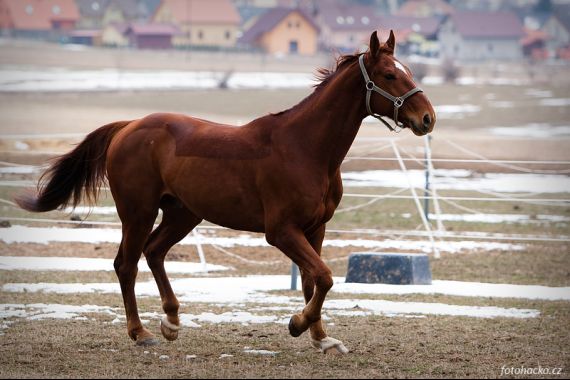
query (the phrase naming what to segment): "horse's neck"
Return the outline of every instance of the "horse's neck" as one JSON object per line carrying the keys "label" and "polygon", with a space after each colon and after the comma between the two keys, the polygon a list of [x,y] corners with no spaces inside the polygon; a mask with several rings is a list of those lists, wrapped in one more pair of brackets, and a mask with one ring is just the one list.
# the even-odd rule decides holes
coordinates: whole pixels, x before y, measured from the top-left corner
{"label": "horse's neck", "polygon": [[305,153],[311,155],[313,159],[324,165],[331,174],[335,172],[343,161],[355,138],[363,119],[366,115],[364,83],[357,65],[352,64],[339,73],[328,83],[300,105],[298,111],[290,124],[291,132],[295,136],[299,145]]}

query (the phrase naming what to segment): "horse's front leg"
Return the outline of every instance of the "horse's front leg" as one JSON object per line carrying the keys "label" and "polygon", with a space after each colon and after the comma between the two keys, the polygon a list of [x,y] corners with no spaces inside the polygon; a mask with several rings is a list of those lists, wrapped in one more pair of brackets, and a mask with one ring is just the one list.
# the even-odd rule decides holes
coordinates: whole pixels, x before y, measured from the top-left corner
{"label": "horse's front leg", "polygon": [[[322,319],[321,319],[310,325],[311,344],[316,348],[321,349],[324,353],[336,345],[336,349],[340,352],[344,349],[348,352],[341,341],[328,337],[322,323]],[[317,254],[321,257],[322,245],[324,239],[326,227],[324,223],[311,233],[306,234],[307,239]],[[313,296],[315,289],[315,283],[312,277],[307,272],[301,271],[302,286],[305,302],[308,303]]]}
{"label": "horse's front leg", "polygon": [[299,336],[313,325],[311,336],[313,340],[313,345],[319,348],[324,352],[335,350],[342,353],[349,352],[341,342],[327,336],[322,327],[321,316],[322,307],[327,293],[333,285],[332,273],[322,260],[310,243],[304,233],[297,227],[290,225],[274,229],[267,233],[267,239],[269,243],[277,247],[299,266],[301,272],[306,279],[303,288],[310,288],[311,283],[307,278],[311,279],[314,286],[314,290],[304,309],[301,313],[293,315],[289,324],[290,334],[295,337]]}

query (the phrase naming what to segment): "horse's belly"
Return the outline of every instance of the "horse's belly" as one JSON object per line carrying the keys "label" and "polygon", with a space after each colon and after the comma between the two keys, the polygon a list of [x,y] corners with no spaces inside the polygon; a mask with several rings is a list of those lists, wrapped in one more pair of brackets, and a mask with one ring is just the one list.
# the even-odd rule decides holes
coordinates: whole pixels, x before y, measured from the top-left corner
{"label": "horse's belly", "polygon": [[178,180],[173,189],[176,197],[191,211],[197,216],[208,221],[228,228],[258,232],[264,232],[264,214],[261,202],[251,181],[245,181],[242,176],[236,175],[237,171],[220,173],[211,170],[204,172],[200,170],[186,175],[183,181]]}

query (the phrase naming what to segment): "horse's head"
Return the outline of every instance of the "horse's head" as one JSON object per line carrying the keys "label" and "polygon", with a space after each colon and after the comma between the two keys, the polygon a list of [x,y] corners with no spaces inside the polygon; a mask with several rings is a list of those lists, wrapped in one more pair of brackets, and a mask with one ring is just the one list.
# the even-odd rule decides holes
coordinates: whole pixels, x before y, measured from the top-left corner
{"label": "horse's head", "polygon": [[395,39],[392,30],[388,39],[384,44],[380,43],[376,30],[371,35],[369,51],[364,54],[361,63],[361,69],[366,80],[366,75],[370,76],[367,85],[369,96],[367,100],[369,113],[393,118],[396,123],[400,122],[404,128],[410,128],[415,135],[421,136],[431,132],[434,127],[436,119],[435,112],[430,102],[424,93],[414,84],[412,72],[394,57]]}

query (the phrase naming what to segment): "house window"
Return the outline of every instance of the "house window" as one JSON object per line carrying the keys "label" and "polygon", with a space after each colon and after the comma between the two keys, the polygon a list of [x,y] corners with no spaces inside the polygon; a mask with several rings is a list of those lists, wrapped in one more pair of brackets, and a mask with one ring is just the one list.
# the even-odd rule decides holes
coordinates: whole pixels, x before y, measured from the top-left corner
{"label": "house window", "polygon": [[59,15],[61,13],[61,9],[58,5],[54,5],[52,8],[52,13],[55,15]]}
{"label": "house window", "polygon": [[292,23],[290,20],[288,23],[288,28],[292,28]]}
{"label": "house window", "polygon": [[91,5],[92,10],[97,11],[100,9],[100,6],[98,2],[93,2]]}
{"label": "house window", "polygon": [[367,25],[370,23],[370,19],[367,17],[365,16],[361,18],[361,20],[362,24]]}
{"label": "house window", "polygon": [[297,21],[296,24],[296,28],[299,29],[301,25],[300,21]]}
{"label": "house window", "polygon": [[198,39],[202,40],[204,36],[203,32],[204,31],[200,30],[198,32]]}
{"label": "house window", "polygon": [[487,47],[488,51],[488,52],[492,53],[493,51],[493,44],[491,43],[489,43]]}
{"label": "house window", "polygon": [[33,13],[34,9],[35,8],[31,5],[27,5],[25,8],[25,12],[29,15],[31,15]]}
{"label": "house window", "polygon": [[227,39],[228,41],[231,37],[231,33],[230,31],[226,31],[225,34],[226,41]]}

